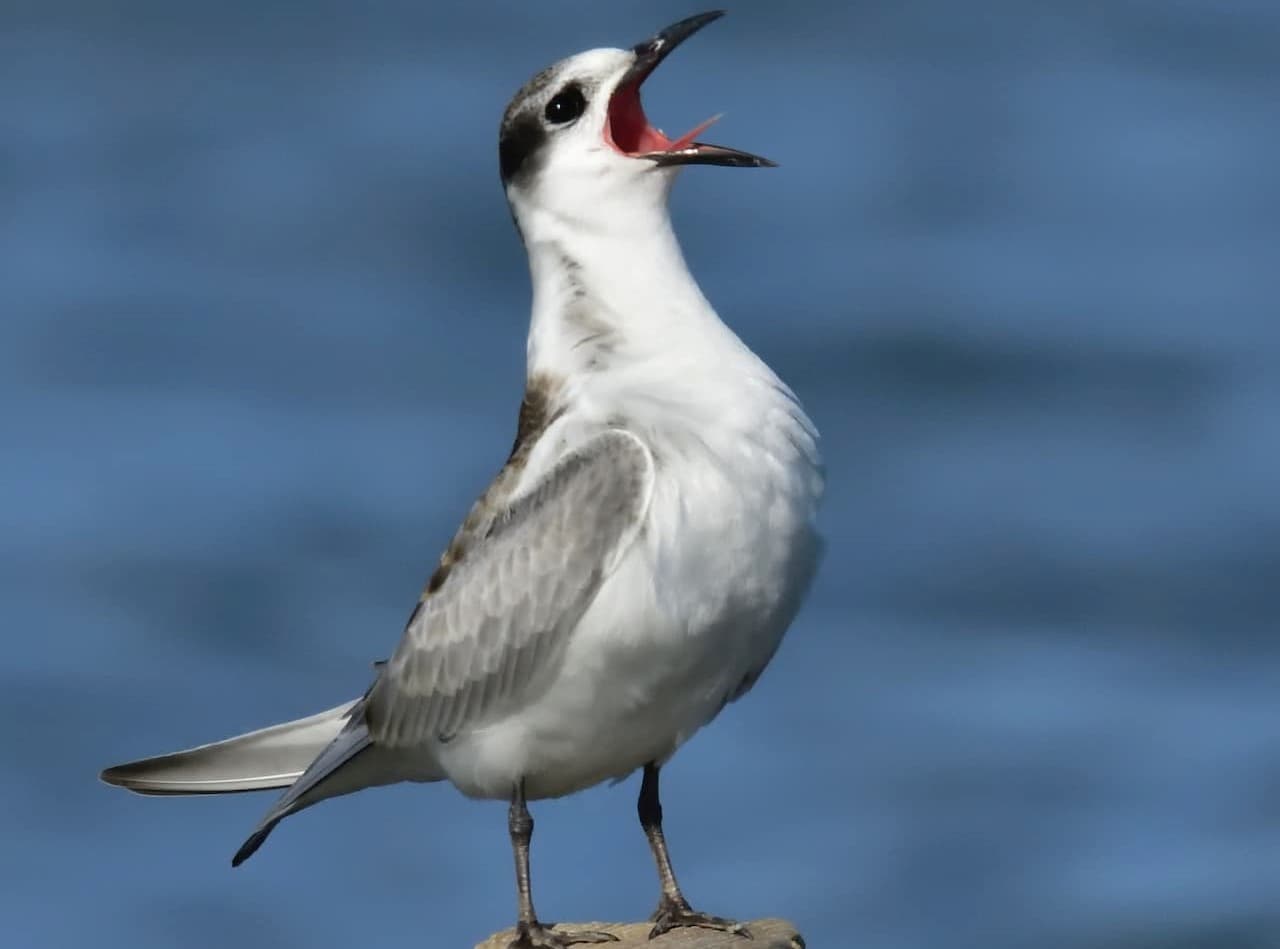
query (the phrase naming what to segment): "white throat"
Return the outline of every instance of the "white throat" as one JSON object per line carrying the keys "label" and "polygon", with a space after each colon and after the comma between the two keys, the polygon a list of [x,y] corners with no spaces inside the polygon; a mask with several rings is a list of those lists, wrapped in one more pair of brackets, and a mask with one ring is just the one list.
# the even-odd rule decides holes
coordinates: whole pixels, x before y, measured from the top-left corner
{"label": "white throat", "polygon": [[515,210],[528,255],[533,293],[528,355],[530,375],[544,370],[558,373],[596,370],[659,359],[669,367],[705,357],[708,348],[745,348],[720,320],[688,270],[669,218],[665,187],[649,201],[629,200],[616,215],[587,221],[565,217],[515,203]]}

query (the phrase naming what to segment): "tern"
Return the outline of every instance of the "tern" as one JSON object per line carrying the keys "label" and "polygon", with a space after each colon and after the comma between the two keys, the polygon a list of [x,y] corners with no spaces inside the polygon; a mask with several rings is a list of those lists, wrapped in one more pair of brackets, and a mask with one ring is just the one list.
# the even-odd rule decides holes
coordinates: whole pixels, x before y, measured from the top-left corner
{"label": "tern", "polygon": [[650,937],[691,925],[750,935],[739,923],[693,910],[676,882],[662,829],[659,770],[690,737],[751,688],[772,658],[812,582],[822,551],[814,520],[824,484],[816,431],[790,388],[720,320],[686,267],[667,210],[672,183],[684,165],[772,166],[760,156],[695,140],[710,122],[674,140],[650,124],[641,106],[640,86],[669,53],[722,12],[686,18],[630,49],[597,49],[571,56],[538,73],[515,95],[500,123],[499,161],[502,183],[529,260],[532,288],[526,383],[514,444],[505,464],[469,512],[422,591],[398,644],[362,697],[318,714],[188,750],[108,768],[101,779],[143,794],[192,794],[287,788],[235,855],[233,866],[252,856],[281,819],[328,798],[388,783],[449,781],[468,797],[507,801],[519,907],[513,949],[548,949],[614,939],[608,933],[560,930],[539,921],[532,899],[528,857],[533,825],[526,801],[565,795],[642,770],[637,812],[657,866],[661,894]]}

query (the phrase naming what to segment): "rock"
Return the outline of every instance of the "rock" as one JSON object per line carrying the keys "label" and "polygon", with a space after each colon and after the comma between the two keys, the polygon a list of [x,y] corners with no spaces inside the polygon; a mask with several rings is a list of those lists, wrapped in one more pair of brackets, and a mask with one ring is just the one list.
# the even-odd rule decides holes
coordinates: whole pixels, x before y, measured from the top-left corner
{"label": "rock", "polygon": [[[651,941],[647,938],[653,923],[587,923],[557,924],[556,928],[598,930],[612,933],[618,937],[619,942],[598,944],[601,949],[805,949],[805,943],[793,925],[782,919],[771,918],[751,921],[746,924],[753,938],[749,940],[739,935],[700,928],[684,928],[673,930]],[[514,937],[514,930],[508,929],[492,935],[474,949],[505,949]]]}

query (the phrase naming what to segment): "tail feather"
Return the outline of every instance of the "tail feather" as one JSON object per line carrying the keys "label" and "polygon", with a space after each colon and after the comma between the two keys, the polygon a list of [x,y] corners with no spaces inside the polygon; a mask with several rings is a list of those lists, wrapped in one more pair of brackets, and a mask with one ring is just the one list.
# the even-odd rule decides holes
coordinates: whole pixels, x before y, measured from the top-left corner
{"label": "tail feather", "polygon": [[362,720],[353,719],[320,754],[280,798],[238,850],[232,860],[232,867],[238,866],[255,853],[277,824],[286,817],[321,800],[360,789],[372,783],[353,773],[357,769],[348,769],[345,780],[337,776],[339,771],[372,746],[372,740]]}
{"label": "tail feather", "polygon": [[403,749],[388,749],[373,745],[357,700],[315,715],[168,755],[141,760],[106,769],[100,776],[106,782],[146,795],[211,794],[278,788],[287,789],[234,856],[232,865],[239,865],[257,850],[281,819],[322,800],[367,788],[402,781],[428,782],[441,780],[445,776],[427,747],[407,755]]}
{"label": "tail feather", "polygon": [[288,787],[304,774],[313,761],[337,738],[347,724],[356,701],[311,716],[258,730],[228,739],[165,755],[136,761],[109,768],[100,773],[103,781],[141,794],[166,795],[226,793]]}

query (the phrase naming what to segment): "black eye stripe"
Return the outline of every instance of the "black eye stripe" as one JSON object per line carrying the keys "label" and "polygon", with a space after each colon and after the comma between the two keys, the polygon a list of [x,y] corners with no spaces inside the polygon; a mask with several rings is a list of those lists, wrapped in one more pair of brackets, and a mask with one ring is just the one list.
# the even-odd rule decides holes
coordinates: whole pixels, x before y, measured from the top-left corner
{"label": "black eye stripe", "polygon": [[564,82],[549,101],[545,97],[551,89],[557,89],[554,69],[537,75],[517,95],[504,114],[499,137],[500,173],[505,185],[534,176],[545,160],[547,146],[554,132],[570,126],[585,113],[587,106],[587,92],[578,80]]}
{"label": "black eye stripe", "polygon": [[544,117],[551,123],[561,125],[571,122],[581,116],[586,107],[586,100],[580,86],[576,83],[570,83],[554,96],[547,104],[544,110]]}
{"label": "black eye stripe", "polygon": [[545,144],[549,134],[535,113],[526,113],[505,123],[502,128],[499,143],[500,169],[503,183],[511,181],[519,172],[532,170],[531,166],[536,165],[534,158],[541,150]]}

